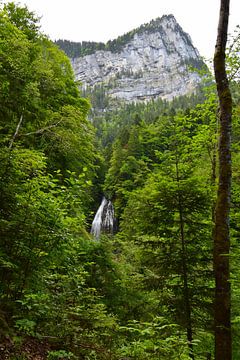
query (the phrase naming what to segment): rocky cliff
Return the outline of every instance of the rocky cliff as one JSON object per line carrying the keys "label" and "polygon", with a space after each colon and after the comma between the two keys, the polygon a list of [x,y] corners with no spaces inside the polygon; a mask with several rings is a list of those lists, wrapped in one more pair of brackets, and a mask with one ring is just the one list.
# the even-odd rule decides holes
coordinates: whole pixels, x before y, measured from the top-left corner
{"label": "rocky cliff", "polygon": [[146,100],[160,97],[164,99],[170,100],[174,97],[187,94],[194,92],[200,80],[198,74],[190,69],[190,64],[193,67],[200,67],[203,63],[197,50],[193,45],[190,36],[182,30],[173,15],[165,15],[113,41],[106,44],[102,50],[94,50],[88,55],[77,57],[71,59],[76,78],[81,81],[83,87],[89,86],[93,87],[102,84],[112,98],[122,99],[128,102]]}

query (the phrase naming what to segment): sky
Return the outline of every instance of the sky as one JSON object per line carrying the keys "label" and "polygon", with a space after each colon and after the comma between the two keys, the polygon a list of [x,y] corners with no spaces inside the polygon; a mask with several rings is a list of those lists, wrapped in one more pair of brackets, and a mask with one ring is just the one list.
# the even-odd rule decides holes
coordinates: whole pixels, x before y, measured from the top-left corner
{"label": "sky", "polygon": [[[40,17],[41,30],[53,40],[64,39],[75,41],[87,41],[106,42],[134,29],[139,26],[165,14],[173,14],[180,25],[191,37],[194,45],[205,59],[210,59],[213,57],[216,38],[219,12],[220,4],[220,0],[115,0],[18,0],[13,2],[26,6]],[[233,34],[237,25],[240,25],[240,0],[230,0],[229,33]],[[3,2],[8,2],[8,0],[3,0]]]}

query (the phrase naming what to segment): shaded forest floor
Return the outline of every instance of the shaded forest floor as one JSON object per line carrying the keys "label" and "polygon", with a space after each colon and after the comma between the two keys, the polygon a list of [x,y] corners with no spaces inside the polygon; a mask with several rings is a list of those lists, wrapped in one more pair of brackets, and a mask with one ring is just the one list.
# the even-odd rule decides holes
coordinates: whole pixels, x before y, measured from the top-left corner
{"label": "shaded forest floor", "polygon": [[47,355],[50,350],[50,345],[46,342],[35,339],[31,337],[27,337],[24,341],[17,345],[9,338],[1,339],[0,344],[0,359],[3,360],[21,359],[32,360],[47,360]]}

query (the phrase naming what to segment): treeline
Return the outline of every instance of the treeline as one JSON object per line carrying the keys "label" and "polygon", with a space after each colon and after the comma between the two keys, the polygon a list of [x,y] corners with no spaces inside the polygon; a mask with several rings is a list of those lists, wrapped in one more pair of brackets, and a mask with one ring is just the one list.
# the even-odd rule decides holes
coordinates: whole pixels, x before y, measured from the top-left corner
{"label": "treeline", "polygon": [[55,41],[55,44],[66,53],[67,56],[71,58],[83,57],[84,56],[93,54],[95,51],[100,50],[105,50],[106,45],[104,43],[98,42],[100,43],[87,41],[79,42],[73,42],[73,41],[58,39],[60,40]]}
{"label": "treeline", "polygon": [[171,101],[164,100],[160,98],[155,100],[153,99],[147,102],[125,103],[115,99],[114,100],[107,94],[108,86],[102,84],[93,87],[95,88],[88,87],[82,91],[82,95],[90,100],[92,107],[89,114],[90,121],[94,126],[96,130],[96,135],[98,140],[102,147],[102,151],[106,152],[110,148],[111,150],[114,140],[122,130],[125,127],[130,127],[143,119],[146,124],[154,123],[161,115],[175,115],[178,111],[183,111],[187,112],[198,104],[205,102],[205,93],[201,87],[197,90],[195,94],[184,96],[180,96],[175,98]]}
{"label": "treeline", "polygon": [[94,54],[97,50],[101,50],[115,52],[120,52],[123,48],[132,38],[134,34],[133,32],[130,32],[113,40],[110,40],[106,43],[85,41],[81,42],[73,42],[73,41],[58,39],[60,40],[55,41],[56,45],[65,52],[68,57],[73,58],[82,57],[84,56]]}
{"label": "treeline", "polygon": [[[71,58],[75,58],[93,54],[98,50],[102,50],[109,51],[116,53],[120,52],[124,47],[126,45],[134,38],[135,34],[150,33],[160,32],[162,35],[162,39],[164,42],[164,36],[167,36],[165,30],[161,23],[163,19],[171,20],[173,18],[173,15],[165,15],[161,18],[158,18],[131,31],[121,36],[117,37],[117,39],[110,40],[106,43],[98,42],[85,41],[81,42],[75,42],[67,40],[60,39],[55,42],[57,46],[61,49]],[[192,46],[191,41],[189,37],[182,29],[177,23],[176,26],[176,31],[179,31],[183,36],[185,40],[188,45]],[[200,69],[204,65],[203,61],[199,60],[200,61],[190,64]],[[166,49],[168,49],[168,44],[166,44]]]}

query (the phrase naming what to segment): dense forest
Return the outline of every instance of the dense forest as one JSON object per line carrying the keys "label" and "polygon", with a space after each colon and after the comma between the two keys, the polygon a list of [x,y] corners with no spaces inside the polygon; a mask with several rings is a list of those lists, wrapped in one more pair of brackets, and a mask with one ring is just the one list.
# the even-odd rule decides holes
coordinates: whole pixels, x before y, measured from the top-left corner
{"label": "dense forest", "polygon": [[[214,300],[213,235],[214,211],[217,195],[219,160],[217,151],[219,135],[219,102],[214,80],[209,72],[204,75],[201,91],[195,95],[175,99],[171,102],[161,100],[132,104],[123,104],[114,109],[102,86],[80,92],[68,57],[40,31],[39,19],[25,7],[10,3],[0,8],[0,196],[0,358],[4,360],[109,360],[214,360]],[[239,268],[240,254],[239,242],[240,226],[240,120],[239,56],[240,38],[238,30],[229,40],[226,62],[233,101],[232,122],[232,190],[230,220],[231,247],[230,254],[233,355],[234,360],[240,359],[240,272]],[[113,234],[104,234],[97,240],[90,233],[91,222],[104,194],[113,202],[119,230]]]}

